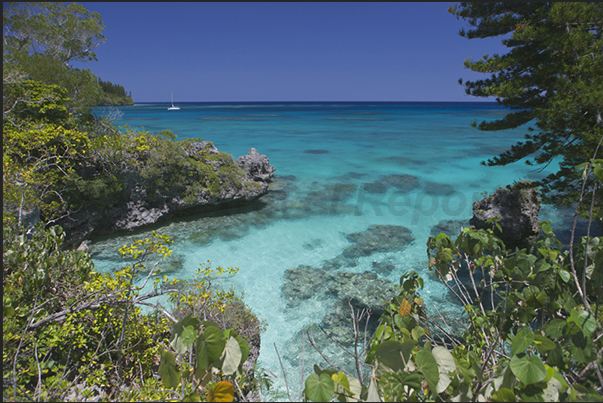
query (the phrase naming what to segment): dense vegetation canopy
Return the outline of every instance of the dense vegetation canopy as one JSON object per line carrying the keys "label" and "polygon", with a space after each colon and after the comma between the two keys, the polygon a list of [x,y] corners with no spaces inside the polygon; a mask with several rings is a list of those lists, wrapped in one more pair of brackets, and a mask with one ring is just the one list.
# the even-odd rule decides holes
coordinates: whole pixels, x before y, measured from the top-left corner
{"label": "dense vegetation canopy", "polygon": [[70,111],[75,112],[83,106],[110,105],[124,105],[133,104],[131,97],[123,92],[117,93],[110,82],[104,87],[98,82],[94,74],[88,69],[73,68],[73,62],[88,62],[97,60],[94,50],[107,40],[102,34],[104,27],[99,13],[87,11],[82,5],[76,3],[34,2],[11,3],[3,6],[3,83],[15,83],[25,78],[48,84],[56,84],[66,89]]}
{"label": "dense vegetation canopy", "polygon": [[[526,130],[526,140],[515,145],[508,151],[487,161],[487,165],[504,165],[524,159],[526,163],[544,166],[559,164],[559,170],[540,181],[541,189],[547,200],[558,205],[571,206],[578,202],[581,192],[580,172],[574,168],[588,159],[601,154],[600,149],[603,132],[603,6],[600,2],[581,2],[486,2],[482,3],[459,3],[448,11],[469,23],[470,30],[461,30],[460,35],[469,39],[499,37],[509,50],[506,54],[484,55],[482,60],[465,60],[465,67],[473,71],[488,74],[488,78],[463,83],[467,94],[479,97],[495,97],[498,102],[512,110],[503,119],[476,123],[479,129],[485,131],[501,130],[522,127]],[[586,185],[588,190],[597,192],[596,210],[600,210],[603,191],[591,178]],[[582,214],[587,215],[588,208],[584,204]]]}

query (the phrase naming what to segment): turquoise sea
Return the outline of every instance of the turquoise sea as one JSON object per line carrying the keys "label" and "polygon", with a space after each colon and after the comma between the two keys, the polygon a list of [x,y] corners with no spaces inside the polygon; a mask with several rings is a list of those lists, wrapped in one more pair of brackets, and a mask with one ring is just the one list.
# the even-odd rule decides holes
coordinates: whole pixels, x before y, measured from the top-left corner
{"label": "turquoise sea", "polygon": [[[173,221],[155,229],[175,237],[172,256],[176,270],[169,275],[184,279],[191,278],[201,263],[211,262],[212,266],[241,267],[236,276],[219,284],[244,294],[244,300],[268,326],[262,337],[259,365],[271,373],[276,394],[264,398],[283,398],[285,385],[275,346],[280,354],[293,398],[298,398],[303,364],[306,378],[315,362],[323,368],[327,365],[300,336],[301,330],[313,324],[336,327],[332,318],[349,316],[348,312],[341,313],[343,299],[361,291],[359,286],[332,289],[320,282],[303,290],[305,299],[294,299],[290,290],[301,285],[287,285],[286,270],[300,267],[308,273],[317,268],[336,276],[342,273],[362,273],[368,279],[383,278],[397,284],[403,272],[415,270],[425,279],[425,287],[421,293],[429,312],[460,313],[460,307],[453,302],[444,286],[436,281],[427,269],[426,240],[444,228],[455,233],[472,217],[471,203],[496,188],[520,179],[538,179],[546,174],[520,163],[504,167],[484,167],[480,162],[499,154],[523,138],[525,131],[481,132],[471,127],[469,122],[501,118],[507,110],[493,103],[334,103],[182,103],[180,111],[167,111],[168,104],[139,104],[131,107],[97,108],[96,114],[112,116],[116,124],[157,132],[168,128],[180,138],[199,138],[212,141],[219,150],[232,154],[235,159],[253,147],[267,156],[276,170],[270,193],[249,207]],[[145,231],[95,239],[90,249],[98,271],[109,271],[124,264],[117,255],[117,248],[133,239],[145,236]],[[375,225],[390,225],[395,237],[400,226],[408,228],[412,236],[411,242],[387,247],[371,244],[358,253],[349,253],[359,236],[349,234],[366,233]],[[325,342],[325,354],[331,361],[353,368],[347,354]],[[540,219],[551,219],[559,225],[561,213],[544,205]],[[316,341],[325,339],[315,329]],[[375,289],[366,288],[375,297]]]}

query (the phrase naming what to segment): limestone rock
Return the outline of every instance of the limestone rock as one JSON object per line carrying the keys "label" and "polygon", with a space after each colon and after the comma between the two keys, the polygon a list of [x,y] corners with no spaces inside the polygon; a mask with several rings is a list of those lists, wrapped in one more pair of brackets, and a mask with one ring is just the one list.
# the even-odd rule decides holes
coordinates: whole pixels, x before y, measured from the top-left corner
{"label": "limestone rock", "polygon": [[[165,195],[153,188],[154,184],[145,179],[140,171],[130,168],[121,172],[119,176],[124,183],[123,200],[116,200],[102,209],[84,208],[59,222],[69,236],[65,243],[76,246],[83,240],[95,234],[108,234],[118,231],[129,231],[177,216],[202,213],[245,205],[268,193],[268,184],[276,170],[265,155],[260,155],[255,148],[251,148],[248,154],[240,157],[235,162],[230,154],[222,153],[209,140],[190,143],[184,151],[187,157],[203,162],[213,170],[216,178],[210,187],[201,186],[198,191],[185,197],[180,187],[168,188]],[[190,180],[182,185],[193,189],[195,185]]]}
{"label": "limestone rock", "polygon": [[264,155],[260,155],[255,148],[251,148],[247,155],[239,156],[235,162],[246,172],[248,180],[266,182],[272,178],[276,169],[269,162],[268,158]]}
{"label": "limestone rock", "polygon": [[[540,198],[534,189],[514,187],[496,190],[494,194],[481,200],[477,201],[473,204],[473,217],[470,221],[470,225],[477,229],[484,228],[492,228],[497,236],[501,238],[508,248],[518,247],[523,248],[528,246],[534,242],[540,230],[538,214],[541,206]],[[494,225],[486,221],[494,217],[500,217],[499,223],[502,229],[502,235]]]}

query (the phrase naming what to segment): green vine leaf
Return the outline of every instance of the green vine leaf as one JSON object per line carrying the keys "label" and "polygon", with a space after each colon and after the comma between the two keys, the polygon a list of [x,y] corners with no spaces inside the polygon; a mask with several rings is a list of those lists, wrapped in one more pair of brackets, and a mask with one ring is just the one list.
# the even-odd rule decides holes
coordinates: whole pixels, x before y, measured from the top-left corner
{"label": "green vine leaf", "polygon": [[325,402],[330,401],[333,396],[334,391],[335,387],[333,380],[327,373],[323,373],[319,376],[316,374],[312,374],[306,379],[304,392],[307,398],[312,401]]}
{"label": "green vine leaf", "polygon": [[535,335],[530,329],[529,327],[522,327],[516,335],[513,340],[511,348],[511,354],[516,355],[523,352],[527,349],[529,345],[531,345],[534,340]]}
{"label": "green vine leaf", "polygon": [[196,369],[208,369],[212,364],[220,359],[226,344],[226,341],[222,332],[218,327],[208,322],[204,322],[204,328],[202,333],[197,340],[196,347]]}
{"label": "green vine leaf", "polygon": [[416,366],[420,372],[422,372],[430,388],[434,393],[437,389],[438,382],[440,377],[439,369],[436,360],[431,352],[425,349],[423,349],[418,351],[415,357]]}
{"label": "green vine leaf", "polygon": [[510,362],[510,368],[514,375],[526,386],[535,383],[539,382],[545,379],[547,375],[546,367],[539,357],[534,355],[528,357],[527,355],[522,353],[513,357]]}
{"label": "green vine leaf", "polygon": [[175,360],[173,353],[166,351],[162,351],[161,356],[161,360],[159,368],[159,374],[162,380],[163,384],[166,389],[174,389],[179,385],[181,375],[176,365]]}
{"label": "green vine leaf", "polygon": [[238,342],[235,338],[231,336],[226,343],[224,348],[223,357],[224,358],[222,368],[223,373],[228,376],[232,374],[236,371],[239,366],[241,362],[242,354],[241,349]]}

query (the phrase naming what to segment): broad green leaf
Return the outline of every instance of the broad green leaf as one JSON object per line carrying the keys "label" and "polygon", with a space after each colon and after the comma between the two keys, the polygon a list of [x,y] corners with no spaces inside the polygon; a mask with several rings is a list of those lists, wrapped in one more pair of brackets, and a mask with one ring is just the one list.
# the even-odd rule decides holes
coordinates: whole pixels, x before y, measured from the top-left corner
{"label": "broad green leaf", "polygon": [[555,348],[547,353],[546,359],[549,365],[555,366],[561,368],[564,366],[567,359],[560,344],[557,343]]}
{"label": "broad green leaf", "polygon": [[549,269],[552,266],[549,263],[545,262],[538,267],[537,273],[540,273]]}
{"label": "broad green leaf", "polygon": [[316,364],[315,363],[313,367],[314,369],[314,373],[315,371],[316,375],[321,376],[319,375],[323,372],[322,371],[318,365]]}
{"label": "broad green leaf", "polygon": [[413,340],[405,341],[403,344],[397,341],[391,340],[381,343],[375,350],[375,358],[379,360],[380,363],[391,369],[395,372],[399,370],[403,370],[410,357],[412,350],[417,342]]}
{"label": "broad green leaf", "polygon": [[204,327],[203,333],[198,337],[196,345],[196,364],[198,369],[205,369],[209,368],[211,364],[220,359],[226,344],[226,341],[222,332],[217,326],[210,324],[206,324]]}
{"label": "broad green leaf", "polygon": [[554,349],[556,347],[556,343],[555,343],[545,336],[544,336],[540,334],[535,334],[534,341],[534,343],[539,353],[542,354],[547,351]]}
{"label": "broad green leaf", "polygon": [[436,390],[440,376],[439,369],[436,360],[431,352],[426,349],[423,349],[418,351],[415,357],[415,363],[419,371],[424,375],[427,382],[431,389],[434,391]]}
{"label": "broad green leaf", "polygon": [[595,331],[596,327],[596,322],[593,315],[584,310],[575,310],[575,309],[571,311],[570,316],[567,320],[568,324],[572,322],[576,323],[582,330],[585,336],[589,336]]}
{"label": "broad green leaf", "polygon": [[438,365],[439,371],[439,378],[438,382],[436,386],[436,392],[441,393],[446,390],[451,381],[449,374],[449,372],[454,372],[456,369],[456,364],[454,358],[450,352],[445,347],[437,346],[432,349],[432,353]]}
{"label": "broad green leaf", "polygon": [[568,271],[561,269],[560,268],[559,273],[558,271],[559,275],[564,282],[567,283],[570,281],[571,275]]}
{"label": "broad green leaf", "polygon": [[[192,316],[192,314],[188,314],[182,319],[173,326],[172,331],[172,336],[170,344],[178,354],[183,354],[187,352],[188,348],[192,343],[186,344],[183,340],[183,334],[186,328],[190,327],[195,330],[198,329],[200,321],[198,318]],[[189,333],[186,337],[190,337]],[[190,338],[187,340],[190,341]]]}
{"label": "broad green leaf", "polygon": [[188,346],[192,345],[195,340],[197,336],[198,332],[193,326],[187,326],[182,333],[182,336],[181,336],[183,344],[188,347]]}
{"label": "broad green leaf", "polygon": [[233,337],[230,337],[226,343],[224,348],[222,370],[225,375],[230,375],[234,373],[237,369],[240,363],[241,363],[242,353],[237,340]]}
{"label": "broad green leaf", "polygon": [[200,396],[198,393],[194,392],[183,397],[182,402],[200,402]]}
{"label": "broad green leaf", "polygon": [[194,375],[195,373],[195,377],[201,386],[207,386],[212,376],[212,372],[210,368],[210,370],[204,369],[196,369]]}
{"label": "broad green leaf", "polygon": [[323,373],[319,376],[313,373],[306,379],[304,392],[307,398],[312,401],[322,402],[326,402],[330,401],[333,396],[334,391],[335,387],[334,383],[331,377],[327,373]]}
{"label": "broad green leaf", "polygon": [[545,365],[545,369],[546,367],[547,374],[543,382],[548,382],[554,375],[556,371],[555,370],[555,369],[546,364]]}
{"label": "broad green leaf", "polygon": [[514,375],[526,386],[544,380],[547,374],[546,368],[540,358],[534,355],[529,357],[525,354],[523,354],[513,356],[510,362],[510,367]]}
{"label": "broad green leaf", "polygon": [[522,327],[519,331],[515,336],[512,343],[511,350],[511,355],[516,355],[520,353],[525,351],[528,346],[533,342],[535,336],[533,332],[531,331],[529,327]]}
{"label": "broad green leaf", "polygon": [[242,354],[241,363],[245,362],[249,356],[250,348],[247,342],[241,337],[237,335],[236,339],[239,344]]}
{"label": "broad green leaf", "polygon": [[234,399],[234,387],[231,382],[226,381],[222,381],[215,384],[215,386],[208,391],[208,402],[232,402]]}
{"label": "broad green leaf", "polygon": [[570,342],[570,351],[572,355],[572,359],[580,363],[587,363],[593,360],[593,350],[592,339],[585,337],[583,333],[581,332],[571,337]]}
{"label": "broad green leaf", "polygon": [[549,322],[546,326],[545,332],[546,336],[547,336],[553,339],[557,339],[563,335],[563,330],[566,325],[566,321],[562,319],[553,319],[553,320]]}
{"label": "broad green leaf", "polygon": [[541,228],[543,232],[547,235],[554,235],[552,229],[551,223],[548,221],[544,221],[542,222],[541,223]]}
{"label": "broad green leaf", "polygon": [[517,400],[515,395],[513,391],[507,388],[501,388],[493,394],[491,395],[490,399],[495,402],[516,402]]}
{"label": "broad green leaf", "polygon": [[161,360],[159,368],[159,374],[162,380],[163,384],[166,389],[176,389],[180,381],[181,374],[176,365],[174,356],[171,352],[167,351],[162,351],[161,356]]}
{"label": "broad green leaf", "polygon": [[601,160],[594,160],[596,161],[593,165],[593,173],[596,178],[600,181],[603,181],[603,165],[601,162]]}

